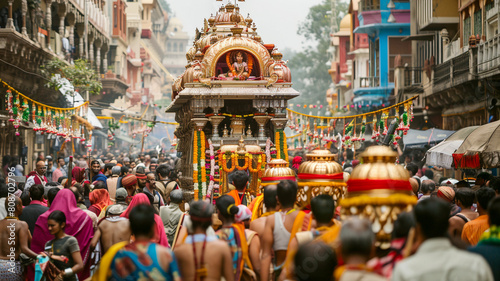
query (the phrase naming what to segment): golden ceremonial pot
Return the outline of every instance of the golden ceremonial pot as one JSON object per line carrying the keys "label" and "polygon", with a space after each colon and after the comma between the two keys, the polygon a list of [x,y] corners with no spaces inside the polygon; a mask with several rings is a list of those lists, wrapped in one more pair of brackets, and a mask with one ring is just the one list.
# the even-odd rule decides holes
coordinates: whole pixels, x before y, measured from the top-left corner
{"label": "golden ceremonial pot", "polygon": [[291,180],[296,181],[296,177],[295,173],[292,169],[288,167],[288,162],[282,159],[272,159],[268,164],[269,167],[263,172],[261,179],[261,192],[263,192],[262,188],[266,186],[275,184],[276,185],[282,180]]}
{"label": "golden ceremonial pot", "polygon": [[413,205],[417,203],[417,197],[412,194],[408,171],[401,165],[396,164],[397,153],[387,146],[373,146],[368,148],[361,156],[362,164],[358,165],[352,172],[347,185],[348,192],[346,198],[340,200],[341,212],[341,218],[345,219],[350,216],[358,216],[369,219],[372,223],[372,230],[376,234],[377,242],[377,246],[382,249],[386,249],[390,246],[391,234],[393,230],[394,222],[400,213],[406,211],[411,211]]}
{"label": "golden ceremonial pot", "polygon": [[303,162],[300,166],[298,172],[298,181],[299,189],[297,195],[297,205],[302,208],[309,205],[312,198],[321,194],[326,194],[332,196],[334,200],[338,200],[339,198],[343,198],[346,192],[346,185],[342,168],[335,160],[335,155],[330,153],[328,150],[315,150],[306,155],[308,161]]}

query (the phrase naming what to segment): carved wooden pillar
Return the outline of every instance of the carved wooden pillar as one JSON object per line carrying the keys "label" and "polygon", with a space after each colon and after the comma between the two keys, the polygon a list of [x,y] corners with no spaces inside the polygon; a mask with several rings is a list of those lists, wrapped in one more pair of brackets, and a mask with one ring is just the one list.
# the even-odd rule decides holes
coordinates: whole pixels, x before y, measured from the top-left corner
{"label": "carved wooden pillar", "polygon": [[96,68],[98,75],[101,71],[100,72],[101,61],[101,48],[100,46],[96,46]]}
{"label": "carved wooden pillar", "polygon": [[8,6],[9,4],[8,11],[8,17],[7,21],[6,28],[15,29],[15,27],[13,21],[13,16],[12,5],[14,1],[15,0],[8,0]]}
{"label": "carved wooden pillar", "polygon": [[108,68],[108,60],[107,58],[108,54],[108,50],[106,50],[103,55],[103,72],[106,73]]}
{"label": "carved wooden pillar", "polygon": [[89,61],[91,66],[92,66],[94,61],[95,61],[94,56],[94,38],[90,38],[90,35],[89,37],[89,47],[88,45],[89,50],[88,61]]}
{"label": "carved wooden pillar", "polygon": [[68,38],[71,50],[74,46],[74,32],[76,20],[74,13],[68,13],[66,16],[66,20],[68,23],[69,27],[69,31]]}
{"label": "carved wooden pillar", "polygon": [[27,4],[27,0],[22,0],[21,4],[22,4],[21,8],[22,18],[22,25],[21,32],[23,36],[28,37],[26,25],[26,16],[28,9]]}
{"label": "carved wooden pillar", "polygon": [[96,58],[95,62],[96,68],[98,74],[101,73],[101,53],[102,41],[101,39],[97,39],[96,41],[95,39],[96,53]]}
{"label": "carved wooden pillar", "polygon": [[79,57],[80,59],[84,57],[84,23],[79,22],[77,23],[76,24],[76,31],[79,37]]}
{"label": "carved wooden pillar", "polygon": [[46,14],[46,29],[48,33],[47,37],[47,41],[48,49],[51,49],[50,42],[50,33],[52,24],[51,11],[52,0],[46,0],[47,9]]}
{"label": "carved wooden pillar", "polygon": [[59,33],[59,35],[62,37],[60,38],[65,37],[65,15],[61,15],[63,16],[60,16]]}

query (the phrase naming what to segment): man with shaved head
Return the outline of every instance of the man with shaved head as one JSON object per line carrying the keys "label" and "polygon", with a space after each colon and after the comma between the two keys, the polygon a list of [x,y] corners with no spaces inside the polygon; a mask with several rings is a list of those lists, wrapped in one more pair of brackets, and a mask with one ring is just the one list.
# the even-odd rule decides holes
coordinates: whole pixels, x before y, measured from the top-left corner
{"label": "man with shaved head", "polygon": [[[259,218],[253,220],[250,224],[250,229],[256,232],[261,238],[265,230],[264,229],[267,216],[274,214],[277,209],[277,203],[278,205],[277,198],[277,185],[269,185],[264,187],[263,195],[262,214]],[[254,211],[252,212],[256,212],[259,206],[255,206]]]}
{"label": "man with shaved head", "polygon": [[45,176],[45,175],[47,168],[44,161],[37,161],[35,171],[30,172],[26,177],[27,178],[26,183],[24,188],[29,190],[32,185],[37,184],[41,184],[44,186],[49,182]]}
{"label": "man with shaved head", "polygon": [[341,276],[339,281],[358,280],[362,280],[383,281],[387,279],[366,269],[366,264],[372,256],[375,251],[375,234],[373,233],[370,221],[356,217],[352,217],[344,221],[340,233],[340,252],[346,267]]}
{"label": "man with shaved head", "polygon": [[0,220],[0,280],[5,280],[20,281],[24,280],[23,271],[19,258],[19,254],[23,253],[32,258],[36,258],[37,254],[28,247],[31,240],[31,236],[28,225],[27,223],[18,219],[18,217],[22,214],[23,208],[21,199],[15,195],[10,195],[5,202],[5,207],[7,211],[7,216],[2,220]]}

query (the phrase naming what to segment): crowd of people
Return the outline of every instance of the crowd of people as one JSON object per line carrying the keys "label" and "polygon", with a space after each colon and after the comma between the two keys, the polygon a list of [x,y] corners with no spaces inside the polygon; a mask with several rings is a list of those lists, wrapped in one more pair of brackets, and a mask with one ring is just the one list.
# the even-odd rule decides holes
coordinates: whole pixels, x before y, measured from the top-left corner
{"label": "crowd of people", "polygon": [[[401,213],[393,225],[392,240],[388,248],[379,247],[370,220],[355,216],[341,221],[339,207],[331,196],[321,195],[312,198],[308,209],[295,208],[298,188],[296,181],[285,180],[264,187],[261,194],[255,197],[248,192],[249,177],[246,171],[235,171],[228,176],[233,190],[213,201],[187,201],[178,181],[179,175],[176,159],[152,153],[137,155],[116,154],[96,155],[90,159],[78,156],[68,170],[69,159],[39,155],[34,171],[24,173],[15,160],[3,158],[0,186],[0,280],[92,280],[376,280],[500,280],[500,178],[484,173],[477,175],[475,182],[436,178],[428,168],[423,171],[411,163],[405,163],[413,190],[418,202],[410,213]],[[348,161],[348,154],[342,164],[346,172],[351,171],[360,161]],[[25,183],[11,183],[13,176],[25,176]],[[291,167],[296,169],[302,160],[294,157]]]}

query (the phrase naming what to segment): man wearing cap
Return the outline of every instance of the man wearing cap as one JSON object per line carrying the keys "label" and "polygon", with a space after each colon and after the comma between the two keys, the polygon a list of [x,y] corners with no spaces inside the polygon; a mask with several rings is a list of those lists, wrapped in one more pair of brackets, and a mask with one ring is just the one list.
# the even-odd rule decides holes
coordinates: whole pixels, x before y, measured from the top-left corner
{"label": "man wearing cap", "polygon": [[128,157],[124,157],[123,160],[123,165],[127,167],[130,167],[130,158]]}
{"label": "man wearing cap", "polygon": [[138,181],[136,176],[131,174],[122,178],[122,185],[127,191],[127,196],[125,201],[129,204],[132,199],[132,198],[135,194],[137,189],[138,189]]}
{"label": "man wearing cap", "polygon": [[121,167],[117,166],[113,166],[111,170],[112,174],[111,175],[106,181],[107,186],[110,198],[114,203],[115,201],[115,195],[117,187],[118,178],[121,171]]}
{"label": "man wearing cap", "polygon": [[101,166],[98,160],[93,160],[91,163],[91,167],[93,176],[92,178],[92,182],[98,181],[102,181],[106,186],[106,182],[107,178],[101,171]]}
{"label": "man wearing cap", "polygon": [[107,209],[107,216],[98,223],[97,229],[91,241],[91,252],[94,249],[99,241],[101,242],[102,251],[101,254],[104,255],[110,247],[117,243],[125,241],[130,241],[131,234],[129,220],[126,218],[120,216],[124,210],[121,205],[115,204]]}
{"label": "man wearing cap", "polygon": [[109,206],[106,210],[106,217],[110,216],[108,211],[112,209],[113,207],[114,213],[123,213],[127,209],[128,205],[126,200],[128,195],[127,191],[125,188],[121,187],[116,190],[116,203],[112,205]]}
{"label": "man wearing cap", "polygon": [[455,192],[453,188],[448,186],[440,186],[438,189],[437,193],[437,197],[438,197],[444,200],[450,204],[451,209],[450,213],[450,217],[452,217],[459,213],[461,210],[454,202],[455,196]]}
{"label": "man wearing cap", "polygon": [[146,186],[147,182],[147,178],[144,166],[139,166],[136,168],[136,172],[135,175],[137,179],[139,192],[143,192],[143,190]]}

